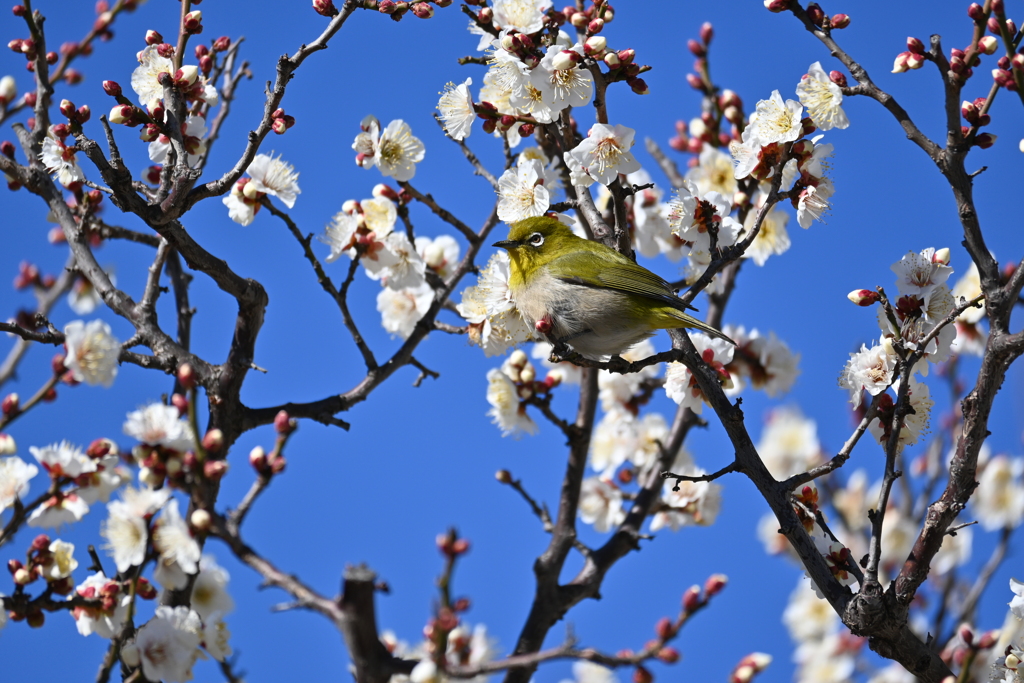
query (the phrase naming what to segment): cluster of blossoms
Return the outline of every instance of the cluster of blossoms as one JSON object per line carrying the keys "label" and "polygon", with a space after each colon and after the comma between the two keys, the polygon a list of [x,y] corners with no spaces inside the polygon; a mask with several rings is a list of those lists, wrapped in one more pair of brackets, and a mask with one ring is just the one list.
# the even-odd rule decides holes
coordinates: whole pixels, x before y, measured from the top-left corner
{"label": "cluster of blossoms", "polygon": [[261,207],[261,201],[264,196],[278,197],[289,209],[293,208],[298,195],[301,191],[298,186],[298,174],[292,165],[277,157],[261,153],[256,155],[246,170],[249,177],[240,178],[234,185],[231,192],[222,198],[222,202],[228,209],[230,219],[246,227],[250,224]]}
{"label": "cluster of blossoms", "polygon": [[[878,344],[869,348],[863,344],[860,351],[852,354],[839,379],[839,385],[850,392],[850,402],[860,408],[864,391],[875,397],[881,395],[878,406],[879,416],[869,427],[881,444],[888,439],[893,421],[895,404],[891,395],[885,392],[889,388],[898,393],[899,383],[896,371],[900,365],[896,344],[901,344],[904,349],[923,353],[923,358],[913,369],[908,390],[911,410],[906,417],[898,439],[900,446],[916,443],[927,429],[933,402],[927,385],[917,379],[917,375],[927,376],[929,363],[940,363],[950,358],[959,326],[944,323],[957,304],[947,282],[954,269],[949,266],[950,250],[929,248],[918,253],[910,252],[890,268],[897,276],[896,285],[899,295],[893,306],[878,306],[878,320],[882,333]],[[978,349],[977,340],[985,335],[977,326],[980,316],[977,309],[968,308],[962,326],[969,338],[956,346],[957,350],[968,352]],[[970,271],[955,287],[962,296],[980,292],[976,271]],[[880,294],[869,290],[854,290],[848,297],[857,305],[868,306],[880,302]]]}
{"label": "cluster of blossoms", "polygon": [[369,114],[361,123],[361,131],[354,140],[352,147],[357,153],[355,158],[357,165],[363,168],[377,167],[384,176],[391,177],[400,182],[409,181],[415,174],[416,168],[415,164],[423,160],[425,153],[423,143],[413,135],[410,126],[401,119],[391,121],[381,133],[379,120]]}
{"label": "cluster of blossoms", "polygon": [[318,239],[331,248],[326,261],[332,262],[344,254],[362,265],[368,277],[381,282],[383,288],[377,297],[377,308],[382,316],[382,324],[387,331],[404,339],[411,335],[418,321],[428,312],[435,299],[434,289],[428,280],[445,279],[454,273],[460,257],[460,245],[450,234],[433,238],[419,235],[412,243],[405,231],[395,229],[400,207],[409,200],[409,194],[396,192],[387,185],[379,184],[373,188],[373,197],[360,201],[348,200]]}

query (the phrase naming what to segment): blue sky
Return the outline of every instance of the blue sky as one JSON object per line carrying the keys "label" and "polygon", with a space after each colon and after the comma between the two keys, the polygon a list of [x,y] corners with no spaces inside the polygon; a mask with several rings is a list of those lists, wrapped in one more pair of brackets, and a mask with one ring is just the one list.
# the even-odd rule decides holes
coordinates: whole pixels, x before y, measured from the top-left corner
{"label": "blue sky", "polygon": [[[433,538],[452,525],[474,543],[455,575],[455,593],[473,599],[467,621],[486,624],[504,652],[513,646],[533,594],[532,562],[548,539],[521,499],[493,480],[495,469],[510,469],[536,498],[555,506],[566,452],[560,432],[544,423],[538,436],[504,440],[486,416],[486,371],[499,365],[461,338],[433,333],[416,357],[441,376],[413,390],[416,371],[404,368],[342,418],[353,424],[349,432],[304,421],[288,446],[288,469],[263,496],[246,523],[246,538],[262,553],[327,596],[337,591],[343,566],[365,561],[389,582],[393,593],[378,598],[378,624],[415,643],[436,599],[433,581],[443,565]],[[876,102],[859,97],[846,102],[851,128],[828,133],[836,192],[828,221],[803,231],[790,221],[791,250],[760,268],[746,263],[724,321],[779,334],[801,357],[801,373],[791,393],[774,401],[757,392],[743,395],[748,425],[756,439],[767,409],[794,404],[816,421],[824,450],[836,452],[853,428],[845,394],[835,383],[849,353],[879,335],[872,311],[852,307],[845,298],[850,289],[894,285],[889,266],[909,250],[949,246],[956,280],[969,264],[950,191],[932,164]],[[406,120],[427,148],[412,184],[474,227],[484,222],[495,196],[430,118],[440,89],[471,75],[478,87],[484,68],[455,63],[477,47],[455,4],[426,22],[410,16],[398,24],[371,12],[356,12],[327,50],[311,56],[292,80],[283,106],[298,124],[263,144],[297,167],[302,192],[291,215],[305,233],[319,232],[345,199],[367,198],[381,174],[354,166],[350,144],[364,115]],[[768,651],[777,659],[761,681],[791,680],[791,644],[779,617],[800,573],[787,561],[765,556],[754,531],[766,507],[745,477],[725,477],[722,513],[714,526],[661,534],[615,566],[602,587],[603,600],[583,602],[566,617],[582,644],[610,651],[643,646],[659,617],[675,614],[682,591],[718,571],[731,577],[729,585],[676,641],[684,659],[672,669],[655,663],[655,675],[721,681],[747,651]],[[771,15],[758,3],[731,1],[712,3],[620,3],[604,34],[614,49],[635,48],[651,93],[641,98],[620,87],[609,96],[609,117],[666,146],[676,120],[698,115],[700,100],[683,79],[693,59],[684,46],[706,20],[715,24],[710,70],[717,84],[738,91],[748,109],[776,89],[788,98],[812,61],[834,70],[839,63],[789,15]],[[271,296],[255,362],[269,372],[250,374],[242,398],[251,407],[314,399],[351,388],[363,374],[358,352],[286,227],[264,211],[246,228],[231,222],[218,199],[199,204],[183,221],[192,236],[241,274],[261,280]],[[236,611],[226,619],[249,682],[346,675],[347,658],[340,636],[325,620],[308,612],[269,613],[286,594],[258,590],[259,578],[214,541],[207,549],[231,572]],[[859,2],[850,27],[836,36],[933,139],[942,141],[941,85],[931,65],[906,75],[888,73],[907,35],[942,34],[947,47],[967,44],[970,26],[961,2],[883,3]],[[212,178],[231,167],[262,112],[263,84],[274,76],[276,57],[314,39],[327,23],[304,3],[250,2],[231,8],[204,3],[205,38],[242,35],[254,79],[244,82],[207,171]],[[167,377],[125,365],[112,388],[58,388],[60,398],[11,425],[20,453],[64,438],[83,445],[103,435],[131,445],[120,429],[126,413],[171,391]],[[969,170],[987,166],[974,185],[988,245],[1002,262],[1020,257],[1020,220],[1013,188],[1019,187],[1021,126],[1015,99],[1002,92],[989,130],[1001,137],[994,148],[970,155]],[[101,138],[97,115],[113,105],[99,85],[108,78],[127,86],[147,28],[173,36],[179,4],[153,2],[117,20],[114,38],[78,64],[87,80],[57,93],[94,110],[86,134]],[[43,652],[48,673],[93,676],[107,642],[79,636],[70,617],[54,613],[41,633],[11,623],[0,635],[0,654],[12,680],[38,671]],[[45,207],[25,191],[1,195],[0,275],[13,278],[21,259],[54,273],[64,264],[65,252],[46,243]],[[233,303],[201,275],[192,284],[194,350],[213,361],[222,360],[231,339]],[[1000,391],[990,427],[993,451],[1021,454],[1022,373],[1016,369]],[[380,358],[399,346],[381,327],[374,302],[379,284],[359,275],[352,289],[353,314]],[[138,296],[152,255],[147,247],[111,242],[96,253],[100,264],[116,263],[119,286]],[[41,3],[51,46],[82,36],[94,17],[89,3]],[[244,435],[233,449],[220,501],[236,505],[252,480],[245,456],[254,445],[271,446],[274,435],[266,428]],[[699,464],[711,471],[729,463],[732,451],[714,419],[686,442]],[[35,348],[3,391],[30,395],[48,375],[52,348]],[[1022,561],[1012,550],[981,606],[986,629],[1000,625],[1009,595],[1005,582]],[[88,518],[59,535],[80,547],[77,582],[85,578],[85,544],[96,543],[103,510],[99,505]],[[467,142],[493,171],[500,170],[500,145],[477,128]],[[864,467],[877,478],[883,463],[881,449],[865,439],[845,469]],[[115,131],[130,168],[141,170],[149,164],[133,130]],[[417,231],[430,236],[454,232],[419,206],[411,210]],[[21,91],[30,85],[20,56],[0,52],[0,74],[15,74]],[[989,556],[993,535],[977,533],[968,577]],[[29,293],[4,291],[0,316],[30,304]],[[569,674],[567,663],[542,667],[537,682],[557,681]],[[34,534],[25,529],[0,557],[19,556]],[[0,22],[6,40],[25,33],[20,20],[9,15]],[[966,94],[981,97],[989,88],[987,62]],[[572,415],[575,397],[569,388],[553,404],[562,416]],[[640,144],[636,156],[662,187],[668,185]],[[679,268],[662,258],[644,264],[671,280]],[[78,317],[62,302],[50,317],[58,327]],[[648,407],[670,417],[674,406],[660,393]],[[209,662],[198,664],[196,680],[216,680],[220,676]],[[108,203],[107,221],[141,227]],[[103,311],[119,338],[130,336],[127,323]],[[158,308],[165,327],[174,325],[169,296]],[[327,271],[339,282],[346,268],[344,257]],[[599,544],[603,536],[581,525],[583,540]],[[968,359],[961,367],[970,384],[978,362]],[[566,632],[560,623],[548,638],[555,645]],[[664,334],[653,339],[660,351],[670,346]]]}

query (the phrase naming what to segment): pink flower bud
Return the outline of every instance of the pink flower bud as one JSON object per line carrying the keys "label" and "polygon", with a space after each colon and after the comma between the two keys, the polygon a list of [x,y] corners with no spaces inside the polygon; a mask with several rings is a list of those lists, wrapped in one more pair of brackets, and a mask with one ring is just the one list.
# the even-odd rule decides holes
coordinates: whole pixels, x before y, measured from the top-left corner
{"label": "pink flower bud", "polygon": [[974,632],[968,624],[962,624],[959,629],[958,632],[962,640],[969,646],[973,644],[974,640]]}
{"label": "pink flower bud", "polygon": [[495,472],[495,477],[497,481],[503,484],[507,484],[511,483],[512,479],[511,473],[508,470],[502,469]]}
{"label": "pink flower bud", "polygon": [[199,71],[198,67],[194,65],[183,65],[173,76],[173,80],[176,86],[183,89],[188,89],[197,82]]}
{"label": "pink flower bud", "polygon": [[705,45],[693,39],[689,39],[687,42],[687,47],[692,54],[698,57],[705,57],[707,53]]}
{"label": "pink flower bud", "polygon": [[924,63],[925,59],[922,54],[914,53],[907,53],[908,55],[906,64],[908,69],[918,69],[922,67]]}
{"label": "pink flower bud", "polygon": [[821,27],[823,26],[825,15],[820,6],[816,3],[809,3],[806,9],[806,13],[811,22],[816,26]]}
{"label": "pink flower bud", "polygon": [[974,144],[983,149],[990,148],[996,141],[998,136],[988,133],[982,133],[976,136]]}
{"label": "pink flower bud", "polygon": [[27,14],[27,10],[25,6],[20,4],[12,6],[12,12],[15,16],[22,17]]}
{"label": "pink flower bud", "polygon": [[704,82],[700,77],[692,73],[687,73],[686,76],[686,80],[690,87],[696,90],[701,91],[705,90]]}
{"label": "pink flower bud", "polygon": [[411,6],[411,10],[418,18],[425,19],[431,18],[434,14],[434,8],[427,2],[420,2]]}
{"label": "pink flower bud", "polygon": [[519,128],[519,132],[521,137],[527,137],[531,136],[534,132],[535,128],[534,124],[528,123],[523,123]]}
{"label": "pink flower bud", "polygon": [[599,33],[603,30],[605,23],[604,19],[600,18],[596,18],[587,23],[587,32],[592,35]]}
{"label": "pink flower bud", "polygon": [[179,415],[183,416],[187,414],[189,403],[187,398],[181,394],[176,393],[171,396],[171,404],[178,409]]}
{"label": "pink flower bud", "polygon": [[709,22],[704,22],[700,28],[699,35],[702,42],[707,46],[712,40],[714,33],[713,25]]}
{"label": "pink flower bud", "polygon": [[658,637],[663,641],[669,640],[676,635],[676,629],[671,620],[667,617],[663,617],[656,623],[655,630]]}
{"label": "pink flower bud", "polygon": [[0,413],[6,416],[16,415],[20,410],[20,396],[16,393],[10,393],[0,401]]}
{"label": "pink flower bud", "polygon": [[147,45],[158,45],[164,43],[163,36],[158,32],[154,30],[148,30],[145,37],[145,41]]}
{"label": "pink flower bud", "polygon": [[64,98],[60,103],[59,108],[61,114],[70,119],[74,117],[76,107],[75,107],[74,103]]}
{"label": "pink flower bud", "polygon": [[136,584],[136,595],[140,598],[148,600],[152,600],[156,598],[158,594],[157,590],[149,580],[144,577],[139,577]]}
{"label": "pink flower bud", "polygon": [[780,13],[789,9],[790,5],[790,0],[762,0],[765,8],[774,13]]}
{"label": "pink flower bud", "polygon": [[589,20],[587,15],[582,12],[575,12],[569,19],[570,24],[572,24],[574,28],[581,30],[586,26]]}
{"label": "pink flower bud", "polygon": [[700,589],[698,586],[694,585],[689,588],[684,594],[682,600],[682,606],[686,612],[692,612],[701,606]]}
{"label": "pink flower bud", "polygon": [[968,8],[967,12],[969,17],[976,22],[979,22],[984,19],[984,10],[980,4],[976,3],[972,3]]}
{"label": "pink flower bud", "polygon": [[313,0],[312,4],[315,11],[322,16],[331,17],[338,15],[338,11],[334,5],[332,0]]}
{"label": "pink flower bud", "polygon": [[478,18],[481,23],[488,24],[493,21],[493,12],[492,8],[488,7],[483,7],[478,14]]}
{"label": "pink flower bud", "polygon": [[632,63],[635,57],[635,50],[631,48],[629,49],[622,50],[617,53],[618,58],[622,64],[627,64]]}
{"label": "pink flower bud", "polygon": [[51,543],[51,540],[47,534],[38,534],[33,540],[30,546],[32,550],[39,551],[47,551]]}
{"label": "pink flower bud", "polygon": [[845,75],[838,71],[833,70],[829,73],[829,77],[832,82],[841,87],[847,87],[847,80]]}
{"label": "pink flower bud", "polygon": [[209,452],[214,453],[220,452],[224,445],[224,435],[221,429],[212,429],[205,434],[202,440],[202,447]]}
{"label": "pink flower bud", "polygon": [[848,15],[841,13],[832,16],[830,22],[833,29],[845,29],[850,25],[851,19]]}
{"label": "pink flower bud", "polygon": [[1005,9],[1003,0],[992,0],[991,5],[991,11],[1001,16],[1005,13]]}
{"label": "pink flower bud", "polygon": [[637,666],[633,674],[632,679],[633,683],[652,683],[654,679],[653,676],[649,670],[642,666]]}
{"label": "pink flower bud", "polygon": [[1002,55],[997,61],[997,65],[1000,69],[1009,70],[1010,66],[1010,59],[1006,55]]}
{"label": "pink flower bud", "polygon": [[950,262],[951,256],[949,248],[940,248],[933,253],[932,262],[944,265],[948,265]]}
{"label": "pink flower bud", "polygon": [[184,389],[189,390],[196,388],[196,374],[193,366],[189,363],[184,363],[178,368],[177,375],[178,381]]}
{"label": "pink flower bud", "polygon": [[227,473],[228,467],[228,462],[221,460],[211,460],[205,462],[203,466],[203,473],[206,478],[212,481],[219,481]]}
{"label": "pink flower bud", "polygon": [[728,580],[726,575],[722,574],[714,574],[707,579],[704,588],[704,590],[707,597],[711,597],[718,594],[726,585]]}
{"label": "pink flower bud", "polygon": [[281,410],[276,415],[274,419],[274,427],[276,432],[280,434],[287,435],[293,433],[297,428],[297,421],[291,417],[287,411]]}
{"label": "pink flower bud", "polygon": [[607,50],[607,41],[605,37],[601,36],[591,36],[584,44],[584,51],[589,56],[596,56],[601,55]]}
{"label": "pink flower bud", "polygon": [[642,78],[633,77],[627,79],[627,82],[630,86],[633,92],[639,95],[646,95],[650,92],[646,83]]}
{"label": "pink flower bud", "polygon": [[563,50],[553,57],[551,64],[553,69],[558,70],[565,70],[574,68],[580,62],[582,58],[580,54],[572,50]]}
{"label": "pink flower bud", "polygon": [[203,29],[202,23],[202,12],[197,10],[187,13],[183,19],[182,24],[185,31],[190,34],[197,34],[201,33]]}
{"label": "pink flower bud", "polygon": [[265,450],[260,446],[256,446],[249,452],[249,460],[250,464],[258,473],[263,474],[266,472],[267,466],[267,456]]}
{"label": "pink flower bud", "polygon": [[856,305],[864,307],[872,305],[876,303],[880,300],[880,296],[876,291],[865,289],[851,291],[848,295],[849,300]]}
{"label": "pink flower bud", "polygon": [[977,648],[980,650],[988,649],[994,646],[999,640],[1001,633],[999,629],[986,631],[977,642]]}
{"label": "pink flower bud", "polygon": [[906,42],[908,50],[913,53],[922,54],[924,51],[924,46],[921,40],[915,37],[910,36],[912,37],[908,37]]}
{"label": "pink flower bud", "polygon": [[978,46],[981,51],[988,55],[994,54],[998,47],[998,40],[993,36],[985,35],[979,41]]}

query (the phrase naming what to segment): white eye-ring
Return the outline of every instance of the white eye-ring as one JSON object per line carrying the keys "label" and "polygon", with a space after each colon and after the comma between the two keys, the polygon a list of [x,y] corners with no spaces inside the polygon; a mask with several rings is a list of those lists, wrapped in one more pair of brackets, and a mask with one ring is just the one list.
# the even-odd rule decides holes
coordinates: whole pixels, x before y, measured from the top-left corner
{"label": "white eye-ring", "polygon": [[544,242],[544,238],[542,234],[538,232],[534,232],[529,238],[529,242],[532,246],[537,247],[541,246]]}

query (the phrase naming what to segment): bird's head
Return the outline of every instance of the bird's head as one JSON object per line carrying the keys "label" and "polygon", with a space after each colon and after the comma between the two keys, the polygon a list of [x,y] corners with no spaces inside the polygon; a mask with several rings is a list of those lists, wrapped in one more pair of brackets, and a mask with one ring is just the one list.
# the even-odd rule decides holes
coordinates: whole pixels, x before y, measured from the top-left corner
{"label": "bird's head", "polygon": [[548,216],[525,218],[511,225],[508,238],[492,245],[508,250],[513,273],[517,272],[525,279],[530,279],[537,269],[571,250],[573,242],[580,239],[572,232],[570,228],[558,220]]}

